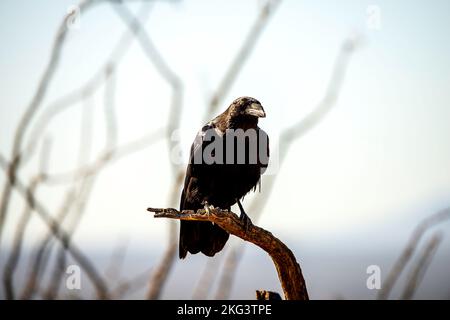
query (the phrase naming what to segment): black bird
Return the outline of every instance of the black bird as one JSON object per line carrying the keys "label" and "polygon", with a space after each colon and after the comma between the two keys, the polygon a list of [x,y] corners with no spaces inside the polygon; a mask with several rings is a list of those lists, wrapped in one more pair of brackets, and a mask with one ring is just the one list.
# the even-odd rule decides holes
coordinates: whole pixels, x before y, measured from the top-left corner
{"label": "black bird", "polygon": [[[212,206],[230,210],[232,205],[238,203],[241,213],[240,217],[248,226],[251,222],[244,210],[240,201],[251,189],[255,189],[263,172],[267,168],[269,156],[269,144],[267,134],[258,127],[258,119],[266,116],[264,109],[259,101],[250,97],[240,97],[233,101],[226,111],[209,122],[199,132],[191,147],[189,163],[187,167],[185,181],[180,202],[180,210],[195,210]],[[222,250],[230,235],[218,226],[210,222],[188,221],[180,221],[179,256],[182,260],[189,253],[194,254],[201,252],[209,257]]]}

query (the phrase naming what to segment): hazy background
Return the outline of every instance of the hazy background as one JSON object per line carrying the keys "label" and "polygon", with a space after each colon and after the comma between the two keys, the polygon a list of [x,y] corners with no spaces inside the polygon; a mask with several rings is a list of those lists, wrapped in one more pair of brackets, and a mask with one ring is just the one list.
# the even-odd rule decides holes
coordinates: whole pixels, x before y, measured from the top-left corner
{"label": "hazy background", "polygon": [[[281,131],[300,120],[320,102],[325,93],[336,58],[345,39],[359,36],[360,44],[351,57],[339,98],[330,113],[308,133],[293,143],[283,165],[271,173],[277,176],[276,184],[258,224],[274,233],[293,250],[302,267],[311,299],[374,298],[377,292],[366,288],[366,266],[379,265],[384,277],[405,245],[411,232],[420,220],[450,205],[450,60],[450,1],[307,1],[283,0],[268,22],[256,45],[218,110],[222,112],[234,98],[244,95],[253,96],[262,102],[267,114],[260,124],[276,145]],[[174,179],[166,140],[162,140],[107,166],[96,182],[74,240],[101,270],[107,268],[112,253],[121,245],[128,247],[120,275],[129,278],[156,265],[166,247],[169,221],[154,220],[145,208],[175,206],[168,202]],[[183,161],[187,162],[187,153],[196,132],[202,125],[207,104],[240,47],[264,1],[155,1],[145,27],[158,50],[183,83],[183,106],[179,130]],[[29,1],[5,0],[0,2],[0,153],[10,159],[14,130],[34,92],[47,62],[57,28],[73,1]],[[164,127],[169,116],[171,89],[145,55],[135,40],[118,66],[114,79],[119,144]],[[79,27],[69,30],[60,63],[38,114],[55,100],[85,83],[105,61],[126,27],[107,1],[80,15]],[[91,97],[73,106],[53,119],[43,135],[52,139],[48,172],[63,172],[77,168],[82,116],[92,112],[91,156],[83,162],[92,161],[105,142],[103,115],[104,87]],[[269,257],[256,246],[247,245],[230,298],[253,299],[255,289],[264,288],[281,292],[275,270]],[[445,236],[415,296],[415,298],[450,298],[448,223],[439,225]],[[190,299],[207,260],[204,256],[190,255],[185,261],[176,261],[161,298]],[[14,193],[2,237],[0,272],[10,250],[16,223],[24,205],[20,197]],[[46,228],[35,215],[29,225],[24,245],[24,264]],[[36,195],[54,211],[61,201],[65,188],[44,185]],[[379,28],[370,28],[367,8],[375,4],[380,11]],[[19,173],[24,182],[37,170],[37,159],[32,159]],[[244,207],[254,198],[266,197],[263,178],[261,193],[246,197]],[[137,13],[142,2],[134,0],[127,8]],[[143,298],[147,287],[127,297]],[[401,282],[392,297],[396,298],[402,290]],[[21,287],[22,277],[16,276],[16,287]],[[0,183],[4,185],[5,175],[0,174]],[[232,239],[227,248],[241,240]],[[83,278],[83,285],[89,288],[88,280]]]}

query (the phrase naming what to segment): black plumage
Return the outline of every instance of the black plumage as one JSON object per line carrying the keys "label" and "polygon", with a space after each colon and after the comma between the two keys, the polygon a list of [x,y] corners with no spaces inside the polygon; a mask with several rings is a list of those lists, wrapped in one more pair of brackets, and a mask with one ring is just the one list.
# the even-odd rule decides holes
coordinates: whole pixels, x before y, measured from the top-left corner
{"label": "black plumage", "polygon": [[[255,188],[268,164],[269,152],[268,135],[258,127],[258,119],[265,116],[265,112],[260,102],[250,97],[239,97],[226,110],[203,127],[197,135],[191,148],[189,163],[187,167],[185,181],[180,202],[180,210],[197,210],[209,205],[223,209],[229,209],[237,202],[241,211],[241,218],[248,223],[249,219],[242,207],[240,201],[251,189]],[[221,251],[230,235],[218,226],[209,222],[181,221],[180,225],[179,258],[185,258],[188,252],[194,254],[201,252],[208,256],[213,256],[217,252]]]}

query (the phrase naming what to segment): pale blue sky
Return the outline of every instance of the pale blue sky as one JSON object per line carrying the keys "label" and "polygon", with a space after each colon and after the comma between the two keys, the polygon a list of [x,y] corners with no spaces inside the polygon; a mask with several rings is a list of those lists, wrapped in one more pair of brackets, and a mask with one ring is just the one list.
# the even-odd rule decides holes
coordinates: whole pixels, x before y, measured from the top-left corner
{"label": "pale blue sky", "polygon": [[[329,241],[359,238],[358,242],[400,247],[419,218],[449,205],[450,183],[450,41],[450,1],[300,1],[290,0],[281,3],[225,101],[221,111],[237,96],[250,94],[262,102],[268,115],[260,124],[272,137],[277,137],[281,129],[299,120],[320,101],[324,93],[335,58],[344,39],[354,34],[362,34],[364,42],[352,58],[338,102],[327,118],[291,148],[261,222],[262,226],[296,241]],[[260,1],[233,1],[182,1],[172,4],[157,2],[146,25],[147,30],[163,55],[184,82],[185,92],[181,126],[183,151],[187,151],[196,132],[201,125],[205,103],[216,87],[254,20]],[[119,236],[131,234],[135,244],[163,242],[166,229],[145,214],[145,206],[166,206],[171,183],[166,145],[162,142],[108,168],[101,176],[76,239],[82,244],[106,245]],[[0,153],[9,155],[13,131],[33,92],[46,63],[56,28],[72,1],[27,1],[5,0],[0,3]],[[135,43],[120,65],[117,78],[117,105],[120,122],[119,141],[127,141],[165,123],[169,106],[170,89],[160,77]],[[122,22],[108,4],[100,4],[81,16],[81,28],[70,32],[61,63],[42,107],[82,84],[101,65],[125,28]],[[82,107],[78,106],[57,118],[49,128],[57,154],[51,158],[53,171],[63,171],[75,167],[80,125],[78,121]],[[378,5],[381,13],[381,30],[371,30],[366,27],[368,5]],[[370,230],[393,230],[391,238],[369,239],[358,236]],[[61,192],[50,188],[40,194],[53,208],[57,205]],[[9,243],[16,212],[22,207],[14,203],[2,244]],[[100,123],[102,91],[91,101],[96,107],[95,115]],[[99,123],[93,142],[94,148],[102,145],[103,126]],[[36,166],[29,165],[22,176],[25,181]],[[42,228],[36,219],[31,229],[37,235]],[[254,196],[264,198],[264,180],[261,193]],[[139,4],[130,6],[135,12]],[[154,250],[163,250],[158,244]]]}

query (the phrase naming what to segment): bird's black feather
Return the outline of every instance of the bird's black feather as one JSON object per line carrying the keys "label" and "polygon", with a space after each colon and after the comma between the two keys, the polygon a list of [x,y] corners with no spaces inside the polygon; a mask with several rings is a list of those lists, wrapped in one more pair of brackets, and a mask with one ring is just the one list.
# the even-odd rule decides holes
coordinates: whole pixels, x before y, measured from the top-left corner
{"label": "bird's black feather", "polygon": [[[258,117],[254,115],[265,116],[264,110],[257,100],[249,97],[242,97],[235,100],[226,111],[211,121],[200,130],[192,145],[183,189],[180,201],[180,210],[195,210],[203,208],[206,203],[222,209],[228,209],[257,185],[261,175],[267,166],[269,151],[267,134],[257,126]],[[179,258],[185,258],[188,252],[194,254],[201,252],[210,257],[222,250],[230,235],[218,226],[209,222],[181,221],[180,227]],[[255,133],[256,140],[250,138],[245,141],[245,148],[239,149],[235,144],[233,161],[228,164],[226,160],[227,152],[227,140],[236,139],[235,133],[228,129],[241,129],[241,134],[247,133],[252,129]],[[223,156],[222,160],[212,164],[204,163],[203,158],[205,150],[214,141],[223,146],[220,150]],[[244,151],[244,163],[236,163],[238,157]],[[211,132],[215,133],[214,138],[209,140],[205,138]],[[252,105],[259,110],[252,109],[248,111]],[[263,152],[260,152],[261,146],[265,146]],[[256,149],[250,146],[256,143]],[[250,161],[256,157],[256,161]],[[202,162],[198,163],[199,158]]]}

